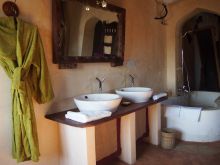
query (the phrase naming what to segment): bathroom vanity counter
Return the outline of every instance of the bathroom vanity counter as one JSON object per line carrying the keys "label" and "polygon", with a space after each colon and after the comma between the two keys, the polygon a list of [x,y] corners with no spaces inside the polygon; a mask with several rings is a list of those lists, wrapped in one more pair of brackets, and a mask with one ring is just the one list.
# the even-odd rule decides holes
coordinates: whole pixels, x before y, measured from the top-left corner
{"label": "bathroom vanity counter", "polygon": [[73,109],[67,110],[60,112],[52,114],[49,114],[45,116],[48,119],[55,121],[59,123],[65,124],[71,126],[83,128],[88,127],[95,126],[97,125],[113,119],[119,118],[121,117],[137,111],[147,107],[151,105],[159,103],[167,99],[167,97],[163,97],[155,101],[151,99],[147,102],[141,103],[131,103],[131,104],[126,106],[122,105],[119,106],[117,111],[113,113],[112,114],[110,117],[108,117],[93,121],[86,123],[82,123],[65,118],[65,113],[66,115],[67,111],[73,111],[77,112],[79,111],[77,108]]}
{"label": "bathroom vanity counter", "polygon": [[132,103],[126,106],[120,105],[116,112],[112,113],[111,117],[108,117],[90,122],[86,123],[82,123],[78,122],[65,118],[65,114],[69,111],[80,111],[77,109],[71,109],[56,113],[44,116],[49,119],[58,123],[61,136],[62,151],[64,155],[69,155],[63,159],[61,164],[66,164],[89,165],[96,165],[100,162],[96,162],[95,133],[95,126],[106,122],[112,120],[117,119],[117,142],[118,148],[116,152],[112,155],[116,154],[120,159],[128,164],[134,164],[136,161],[136,112],[140,110],[146,109],[148,111],[149,133],[149,142],[152,144],[157,145],[159,144],[159,140],[161,125],[161,102],[167,99],[167,97],[165,97],[155,101],[151,99],[147,102],[143,103]]}

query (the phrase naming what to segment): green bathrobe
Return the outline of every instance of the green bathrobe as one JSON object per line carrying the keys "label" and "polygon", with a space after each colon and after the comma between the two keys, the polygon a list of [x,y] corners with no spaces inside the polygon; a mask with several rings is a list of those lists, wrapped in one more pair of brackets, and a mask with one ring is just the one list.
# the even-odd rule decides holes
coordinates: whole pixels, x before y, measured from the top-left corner
{"label": "green bathrobe", "polygon": [[4,69],[7,74],[12,81],[11,91],[12,97],[12,112],[13,138],[12,149],[13,157],[17,159],[18,162],[29,160],[38,161],[39,157],[39,149],[37,133],[36,124],[32,100],[33,96],[38,103],[45,103],[53,98],[53,92],[49,76],[43,49],[42,43],[36,26],[23,21],[17,18],[17,29],[15,29],[15,23],[13,18],[0,18],[0,64]]}

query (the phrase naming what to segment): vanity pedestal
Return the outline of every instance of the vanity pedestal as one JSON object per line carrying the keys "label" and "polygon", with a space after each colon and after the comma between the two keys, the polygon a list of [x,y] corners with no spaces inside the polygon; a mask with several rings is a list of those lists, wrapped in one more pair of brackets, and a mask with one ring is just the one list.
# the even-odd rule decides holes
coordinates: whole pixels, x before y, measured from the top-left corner
{"label": "vanity pedestal", "polygon": [[[66,165],[70,165],[74,164],[81,165],[96,165],[96,160],[95,137],[95,126],[97,125],[111,120],[121,118],[120,131],[120,135],[121,153],[119,157],[121,160],[129,164],[134,164],[136,161],[136,143],[135,112],[148,107],[149,119],[149,128],[150,143],[157,145],[159,144],[159,134],[161,126],[161,122],[160,118],[161,110],[160,102],[168,98],[162,98],[156,101],[150,100],[145,103],[140,103],[132,104],[128,106],[119,106],[118,110],[112,114],[112,116],[98,120],[87,123],[81,123],[71,120],[65,118],[66,111],[61,112],[53,114],[47,115],[45,117],[51,120],[55,121],[59,123],[60,131],[62,135],[61,141],[62,151],[62,157],[61,164]],[[78,109],[73,109],[70,111],[78,111]]]}
{"label": "vanity pedestal", "polygon": [[60,133],[62,134],[61,139],[62,152],[61,150],[62,157],[61,162],[60,164],[65,165],[96,165],[95,138],[95,126],[91,127],[81,128],[74,127],[67,125],[63,124],[59,124]]}
{"label": "vanity pedestal", "polygon": [[136,139],[135,118],[135,112],[132,113],[122,117],[121,120],[121,134],[120,132],[121,139],[120,137],[121,143],[121,152],[120,159],[125,162],[129,164],[134,164],[136,161]]}
{"label": "vanity pedestal", "polygon": [[148,114],[149,130],[149,142],[154,145],[159,145],[160,143],[160,138],[161,122],[161,104],[159,103],[155,104],[154,104],[150,106],[148,106]]}

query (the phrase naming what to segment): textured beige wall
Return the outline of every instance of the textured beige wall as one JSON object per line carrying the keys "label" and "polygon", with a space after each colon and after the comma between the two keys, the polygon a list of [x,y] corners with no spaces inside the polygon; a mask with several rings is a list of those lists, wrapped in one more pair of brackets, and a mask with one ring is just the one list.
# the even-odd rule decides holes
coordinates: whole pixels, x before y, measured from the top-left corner
{"label": "textured beige wall", "polygon": [[177,66],[177,60],[179,55],[180,57],[181,53],[180,47],[181,43],[180,37],[181,39],[181,29],[184,22],[200,12],[203,11],[214,13],[220,15],[220,1],[218,0],[182,0],[175,3],[169,5],[168,10],[169,8],[169,14],[167,20],[168,24],[166,27],[166,52],[167,62],[166,66],[167,70],[166,81],[167,85],[167,89],[175,95],[176,93],[176,84],[177,72],[179,72]]}
{"label": "textured beige wall", "polygon": [[[51,0],[16,0],[21,12],[20,18],[33,23],[38,26],[41,34],[54,90],[56,96],[52,103],[43,105],[39,105],[35,104],[35,110],[40,143],[41,156],[39,165],[55,165],[59,164],[59,136],[57,124],[44,118],[44,114],[48,112],[55,112],[55,109],[51,108],[52,104],[58,101],[84,93],[97,92],[98,87],[95,78],[96,77],[104,76],[106,79],[103,88],[104,91],[108,91],[112,89],[123,87],[129,85],[128,78],[128,74],[131,73],[135,75],[136,79],[136,85],[152,87],[156,91],[163,90],[165,86],[165,62],[163,33],[165,27],[153,19],[156,13],[154,0],[141,0],[137,1],[133,0],[111,0],[111,2],[119,6],[125,7],[127,12],[126,23],[126,33],[125,56],[125,65],[120,67],[112,68],[109,63],[79,64],[77,69],[65,70],[59,70],[57,65],[52,64],[51,33]],[[10,81],[0,66],[0,76],[1,80],[0,93],[0,114],[1,118],[0,123],[0,160],[1,164],[13,165],[17,163],[11,158],[11,110]],[[96,128],[96,136],[99,136],[105,144],[97,142],[97,158],[101,159],[102,157],[114,150],[111,146],[103,146],[107,144],[115,144],[115,138],[106,138],[115,134],[115,126],[114,121],[111,122],[113,130],[109,124],[109,123]],[[102,139],[108,139],[113,140],[107,142]],[[22,163],[20,164],[32,164],[32,162]],[[5,0],[0,0],[0,6],[4,1]],[[1,10],[0,14],[3,15]]]}

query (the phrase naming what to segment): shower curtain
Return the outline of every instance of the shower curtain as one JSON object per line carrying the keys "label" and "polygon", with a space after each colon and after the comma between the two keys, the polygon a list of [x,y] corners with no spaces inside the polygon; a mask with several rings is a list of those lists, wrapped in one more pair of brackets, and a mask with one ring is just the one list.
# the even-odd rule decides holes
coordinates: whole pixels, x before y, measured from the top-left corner
{"label": "shower curtain", "polygon": [[199,55],[201,60],[200,77],[200,90],[213,91],[218,91],[220,88],[220,84],[219,86],[220,80],[220,74],[219,61],[217,51],[216,43],[214,39],[212,30],[211,28],[207,28],[209,29],[199,30],[196,32],[196,36],[199,50]]}

